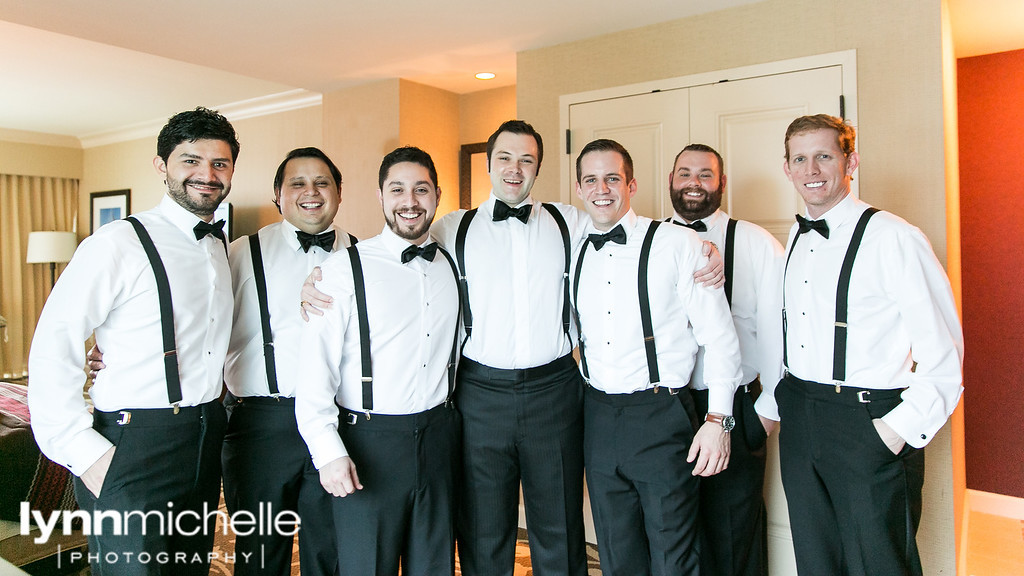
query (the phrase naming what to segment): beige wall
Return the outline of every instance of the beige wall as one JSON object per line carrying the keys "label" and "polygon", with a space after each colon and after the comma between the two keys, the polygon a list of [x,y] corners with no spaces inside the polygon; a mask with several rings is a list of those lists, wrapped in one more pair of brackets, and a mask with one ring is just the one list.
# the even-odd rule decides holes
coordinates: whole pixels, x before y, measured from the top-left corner
{"label": "beige wall", "polygon": [[[278,165],[288,151],[301,146],[321,146],[321,106],[316,106],[265,116],[233,121],[240,144],[240,151],[228,199],[234,207],[234,237],[249,234],[279,218],[277,210],[272,204],[274,175]],[[156,153],[156,135],[146,138],[86,149],[80,192],[79,230],[82,237],[89,234],[89,193],[120,189],[131,189],[131,212],[138,212],[149,209],[158,204],[167,189],[152,163]]]}
{"label": "beige wall", "polygon": [[[550,141],[558,141],[560,95],[849,49],[857,49],[861,168],[858,172],[861,195],[868,202],[899,214],[925,231],[941,261],[946,262],[947,236],[943,117],[942,36],[939,0],[847,2],[836,0],[769,0],[756,4],[547,48],[523,52],[518,55],[517,97],[519,117],[530,122]],[[954,551],[950,437],[948,425],[929,445],[924,514],[919,538],[926,574],[954,574]],[[533,190],[539,199],[558,200],[560,183],[555,170],[546,170]],[[555,152],[552,148],[548,162],[553,164]]]}
{"label": "beige wall", "polygon": [[83,168],[83,151],[80,147],[44,145],[5,140],[4,135],[0,133],[0,173],[13,175],[42,176],[78,179],[82,178]]}
{"label": "beige wall", "polygon": [[466,144],[485,142],[497,127],[505,121],[516,118],[516,88],[514,85],[464,94],[459,97],[459,146]]}
{"label": "beige wall", "polygon": [[372,237],[380,232],[384,222],[377,197],[377,176],[381,157],[399,145],[399,130],[400,80],[391,79],[325,94],[323,100],[324,115],[323,120],[324,149],[341,168],[344,180],[342,203],[336,222],[344,229],[360,238]]}
{"label": "beige wall", "polygon": [[400,80],[400,132],[399,139],[402,145],[417,146],[430,154],[438,174],[438,185],[442,191],[436,218],[459,207],[458,185],[459,181],[459,96],[451,92],[405,80]]}

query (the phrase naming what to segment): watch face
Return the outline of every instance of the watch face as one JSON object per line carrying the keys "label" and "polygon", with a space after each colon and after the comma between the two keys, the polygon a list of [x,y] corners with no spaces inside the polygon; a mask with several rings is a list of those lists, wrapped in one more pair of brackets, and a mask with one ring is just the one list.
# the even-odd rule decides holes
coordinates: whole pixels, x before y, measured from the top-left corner
{"label": "watch face", "polygon": [[735,426],[735,419],[733,415],[723,417],[722,421],[722,425],[725,431],[729,432],[733,430]]}

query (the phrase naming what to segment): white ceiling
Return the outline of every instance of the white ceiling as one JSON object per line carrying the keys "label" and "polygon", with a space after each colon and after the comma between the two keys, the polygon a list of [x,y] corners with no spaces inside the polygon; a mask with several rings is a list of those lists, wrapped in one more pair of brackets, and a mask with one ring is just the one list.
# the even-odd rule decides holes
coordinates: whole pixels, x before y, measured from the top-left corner
{"label": "white ceiling", "polygon": [[[619,0],[520,0],[505,5],[469,0],[355,2],[351,0],[278,0],[149,2],[141,0],[0,0],[0,128],[5,138],[42,141],[49,135],[72,137],[87,145],[107,142],[110,136],[162,124],[169,114],[201,104],[229,111],[266,107],[369,81],[400,77],[460,93],[515,84],[515,53],[761,0],[646,0],[624,4]],[[1024,47],[1024,4],[1019,0],[949,0],[958,57]],[[485,82],[472,78],[479,71],[493,71],[498,78]]]}

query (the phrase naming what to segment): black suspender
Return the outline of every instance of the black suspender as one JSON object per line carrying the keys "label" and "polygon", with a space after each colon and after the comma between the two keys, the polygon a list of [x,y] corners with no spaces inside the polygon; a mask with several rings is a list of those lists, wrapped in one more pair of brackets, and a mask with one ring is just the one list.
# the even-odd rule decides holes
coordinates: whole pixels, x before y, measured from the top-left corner
{"label": "black suspender", "polygon": [[273,397],[278,397],[279,391],[277,380],[274,343],[271,327],[266,280],[258,232],[249,236],[249,240],[254,279],[259,304],[263,342],[263,348],[267,380],[270,393]]}
{"label": "black suspender", "polygon": [[466,332],[466,341],[471,335],[472,331],[473,319],[469,299],[468,279],[466,274],[465,255],[465,243],[469,225],[477,213],[477,209],[473,208],[465,213],[457,229],[455,249],[459,272],[457,276],[460,285],[461,303],[463,321],[463,325]]}
{"label": "black suspender", "polygon": [[[648,366],[649,376],[651,384],[657,386],[660,381],[660,374],[653,330],[653,326],[648,287],[648,273],[650,253],[656,229],[660,226],[660,221],[652,221],[644,238],[639,258],[638,271],[638,290],[641,321]],[[581,272],[585,253],[590,243],[589,237],[582,244],[574,272],[573,291],[573,301],[577,304],[573,308],[578,329],[582,332],[578,307],[578,296]],[[589,382],[589,372],[584,351],[584,343],[582,337],[578,344],[580,353],[581,363],[584,378]]]}
{"label": "black suspender", "polygon": [[[834,341],[833,380],[838,391],[846,377],[847,328],[849,291],[853,265],[867,226],[868,222],[875,213],[880,212],[877,208],[869,207],[861,215],[856,225],[841,268],[836,293],[836,314],[834,326]],[[783,294],[783,330],[784,366],[788,369],[787,321],[784,289]],[[784,282],[790,259],[801,233],[798,231],[787,255],[784,273]]]}
{"label": "black suspender", "polygon": [[724,287],[725,295],[731,308],[733,281],[734,257],[735,251],[734,249],[737,220],[729,218],[726,233],[724,251],[725,283]]}
{"label": "black suspender", "polygon": [[[347,249],[352,267],[358,321],[360,336],[362,397],[364,411],[368,416],[373,409],[372,368],[372,360],[364,276],[357,248],[354,244]],[[445,403],[451,404],[454,389],[457,358],[460,314],[457,313],[453,342],[448,365],[448,388]],[[444,256],[451,268],[456,281],[456,285],[461,302],[462,291],[459,282],[459,275],[454,262],[449,254],[443,249],[438,246],[438,252]]]}
{"label": "black suspender", "polygon": [[[723,258],[725,282],[724,290],[727,301],[731,308],[732,288],[733,282],[732,282],[734,263],[734,242],[737,224],[737,220],[729,217],[726,232]],[[663,221],[669,222],[682,227],[687,227],[673,218],[669,217]]]}
{"label": "black suspender", "polygon": [[575,319],[580,336],[578,343],[578,347],[580,355],[580,364],[584,378],[588,384],[590,379],[588,366],[586,361],[584,340],[582,337],[583,332],[578,307],[578,298],[579,286],[584,256],[588,247],[591,243],[588,235],[581,246],[574,273],[573,290],[573,300],[575,304],[573,308]]}
{"label": "black suspender", "polygon": [[865,232],[869,220],[879,210],[873,207],[868,207],[861,216],[854,230],[841,270],[837,287],[834,341],[833,379],[837,384],[845,381],[846,375],[847,329],[848,305],[850,282],[854,261]]}
{"label": "black suspender", "polygon": [[[460,313],[456,314],[456,326],[453,337],[453,343],[450,355],[448,367],[448,391],[446,399],[446,404],[451,404],[453,400],[453,395],[455,387],[456,372],[458,355]],[[455,263],[449,253],[442,248],[438,247],[438,252],[442,254],[448,262],[455,277],[459,296],[458,301],[462,302],[462,288],[458,281],[459,275]]]}
{"label": "black suspender", "polygon": [[182,395],[175,340],[173,310],[170,287],[166,272],[152,239],[142,224],[134,217],[130,216],[126,218],[132,225],[145,251],[155,275],[161,316],[161,328],[164,354],[163,354],[168,400],[173,407],[175,413],[178,413]]}
{"label": "black suspender", "polygon": [[651,384],[657,386],[660,381],[660,374],[655,343],[650,305],[648,285],[648,270],[649,258],[655,232],[661,222],[657,221],[652,221],[643,241],[639,259],[638,272],[638,287],[641,318],[650,380]]}
{"label": "black suspender", "polygon": [[567,225],[563,217],[556,207],[547,203],[542,203],[542,207],[547,210],[555,221],[559,229],[562,239],[564,250],[563,293],[562,319],[563,329],[567,339],[571,342],[570,333],[570,309],[569,286],[569,274],[571,263],[571,247],[568,229]]}
{"label": "black suspender", "polygon": [[364,277],[357,248],[354,244],[347,249],[350,259],[354,282],[354,293],[356,300],[357,314],[360,337],[361,359],[361,374],[363,409],[368,414],[373,410],[372,376],[372,360],[370,345],[368,317],[366,302]]}
{"label": "black suspender", "polygon": [[[469,299],[468,280],[466,272],[465,255],[465,244],[469,226],[478,210],[474,208],[465,213],[457,229],[455,244],[455,252],[459,272],[458,277],[461,288],[462,313],[464,326],[467,340],[471,336],[473,319]],[[555,206],[547,203],[541,203],[542,207],[552,216],[559,230],[562,239],[564,251],[562,326],[565,334],[570,341],[570,296],[569,275],[571,263],[571,246],[568,227],[562,215]]]}
{"label": "black suspender", "polygon": [[[279,388],[277,382],[275,351],[270,320],[269,304],[266,279],[258,232],[249,236],[250,250],[260,313],[266,374],[270,393],[275,399],[279,394]],[[359,241],[353,234],[348,234],[350,245],[354,245]]]}

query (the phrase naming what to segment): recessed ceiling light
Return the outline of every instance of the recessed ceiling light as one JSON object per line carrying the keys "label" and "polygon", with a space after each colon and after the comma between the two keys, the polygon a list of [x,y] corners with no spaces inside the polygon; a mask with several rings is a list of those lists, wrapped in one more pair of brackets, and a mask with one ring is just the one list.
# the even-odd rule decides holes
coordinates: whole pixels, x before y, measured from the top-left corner
{"label": "recessed ceiling light", "polygon": [[495,74],[494,73],[486,72],[480,72],[482,73],[478,73],[474,76],[478,79],[483,80],[489,80],[495,78]]}

